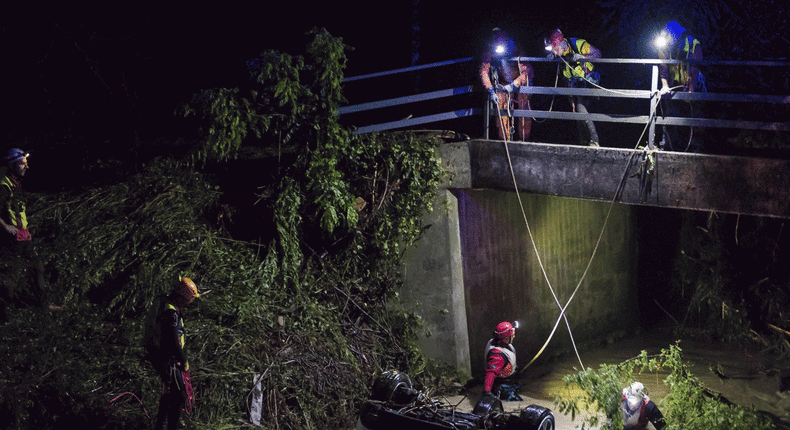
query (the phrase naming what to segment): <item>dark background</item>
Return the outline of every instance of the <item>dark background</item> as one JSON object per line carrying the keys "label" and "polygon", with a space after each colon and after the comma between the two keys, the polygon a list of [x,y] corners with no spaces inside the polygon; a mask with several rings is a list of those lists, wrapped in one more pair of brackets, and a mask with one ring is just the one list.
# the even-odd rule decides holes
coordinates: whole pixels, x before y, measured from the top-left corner
{"label": "dark background", "polygon": [[[310,39],[309,30],[322,27],[354,49],[348,52],[347,77],[476,55],[494,25],[506,30],[528,56],[544,56],[543,37],[559,26],[567,36],[584,38],[601,49],[605,57],[654,58],[649,41],[668,19],[677,19],[703,42],[706,59],[751,60],[784,58],[788,53],[787,5],[772,1],[700,2],[636,0],[546,2],[481,2],[473,4],[455,2],[414,0],[397,2],[282,2],[253,5],[249,2],[195,2],[171,4],[147,1],[113,4],[102,2],[49,2],[6,5],[2,20],[3,131],[0,136],[2,148],[18,146],[33,152],[30,182],[52,183],[52,175],[58,175],[58,184],[67,183],[68,169],[86,171],[105,163],[143,159],[159,151],[157,141],[173,140],[191,134],[195,125],[173,115],[175,108],[201,89],[240,86],[248,80],[245,62],[270,49],[300,55]],[[349,103],[476,83],[476,65],[471,62],[440,72],[426,71],[419,81],[413,76],[378,79],[365,88],[348,84]],[[710,91],[782,94],[788,92],[787,68],[759,70],[731,67],[712,70],[707,82]],[[601,64],[602,84],[610,88],[649,88],[648,74]],[[598,129],[606,146],[634,146],[630,134],[639,135],[633,126],[628,138],[620,139],[612,125],[602,124]],[[553,85],[555,71],[547,63],[536,64],[536,85]],[[480,136],[480,119],[442,125]],[[548,124],[535,127],[534,140],[556,142],[550,131],[562,128]],[[476,100],[447,100],[464,108],[478,106]],[[548,110],[550,99],[534,98],[535,108]],[[597,109],[633,110],[631,105],[605,106]],[[566,100],[559,100],[553,108],[568,111]],[[429,112],[445,111],[454,106],[428,107]],[[760,111],[758,118],[770,117]]]}

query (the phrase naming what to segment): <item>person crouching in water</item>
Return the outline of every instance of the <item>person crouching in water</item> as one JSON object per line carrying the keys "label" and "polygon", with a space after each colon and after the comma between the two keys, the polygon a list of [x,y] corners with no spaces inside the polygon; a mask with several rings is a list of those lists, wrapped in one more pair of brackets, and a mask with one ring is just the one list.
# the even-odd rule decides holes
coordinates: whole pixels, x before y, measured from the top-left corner
{"label": "person crouching in water", "polygon": [[483,395],[492,394],[502,400],[522,400],[518,395],[518,382],[510,382],[507,378],[514,375],[517,366],[516,361],[516,351],[512,343],[515,337],[515,327],[511,322],[500,322],[496,327],[493,334],[493,338],[488,341],[485,352],[486,362],[486,370],[483,391]]}
{"label": "person crouching in water", "polygon": [[628,387],[623,388],[622,393],[623,398],[621,408],[623,413],[624,429],[631,430],[644,430],[648,428],[647,425],[648,421],[652,423],[656,430],[661,430],[666,425],[663,415],[656,404],[646,395],[645,388],[643,384],[639,382],[634,382]]}

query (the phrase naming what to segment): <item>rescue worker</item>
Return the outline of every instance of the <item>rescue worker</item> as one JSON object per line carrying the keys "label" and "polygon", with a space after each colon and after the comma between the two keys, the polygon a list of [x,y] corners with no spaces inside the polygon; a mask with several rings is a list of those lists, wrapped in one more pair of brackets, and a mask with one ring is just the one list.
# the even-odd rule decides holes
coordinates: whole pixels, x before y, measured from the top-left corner
{"label": "rescue worker", "polygon": [[623,413],[624,429],[629,430],[643,430],[647,429],[647,421],[651,422],[656,430],[661,430],[666,424],[663,415],[655,403],[646,395],[646,391],[644,385],[639,382],[634,382],[628,387],[623,388],[622,393],[623,401],[622,399],[621,409]]}
{"label": "rescue worker", "polygon": [[517,393],[518,384],[513,382],[509,383],[506,378],[514,375],[517,366],[516,361],[516,351],[512,343],[515,337],[515,328],[513,324],[509,322],[500,322],[496,327],[493,333],[493,337],[488,342],[485,350],[486,370],[483,389],[483,396],[494,394],[493,395],[503,400],[521,400]]}
{"label": "rescue worker", "polygon": [[[669,21],[659,35],[656,41],[659,59],[684,60],[703,60],[703,52],[699,40],[688,34],[685,29],[676,21]],[[661,85],[658,93],[663,96],[678,88],[684,92],[705,92],[704,78],[696,65],[684,62],[680,64],[661,64],[659,68],[659,77]],[[694,129],[690,127],[682,127],[682,131],[688,130],[688,133],[680,133],[681,128],[663,126],[662,138],[659,144],[661,149],[672,150],[688,150],[697,153],[701,148],[701,141],[694,136]],[[664,116],[676,117],[681,116],[694,117],[695,111],[698,117],[701,113],[701,107],[698,103],[684,102],[672,102],[662,98],[661,107]],[[688,140],[680,138],[685,135],[689,136]]]}
{"label": "rescue worker", "polygon": [[515,45],[514,41],[498,28],[493,28],[488,46],[482,56],[479,69],[479,73],[482,83],[499,113],[497,124],[499,139],[511,141],[517,136],[523,141],[528,141],[530,136],[532,121],[531,117],[513,117],[511,113],[513,109],[530,110],[529,95],[519,91],[520,87],[532,85],[534,74],[533,68],[530,64],[519,61],[509,61],[513,56],[522,57],[522,52]]}
{"label": "rescue worker", "polygon": [[[21,302],[38,306],[43,304],[44,292],[43,265],[34,248],[27,220],[25,195],[22,189],[22,182],[29,168],[27,159],[29,154],[18,148],[11,148],[5,157],[6,165],[5,170],[0,173],[0,226],[0,274],[2,278],[4,302]],[[17,290],[21,283],[23,286],[26,278],[30,280],[30,291],[24,292]]]}
{"label": "rescue worker", "polygon": [[[571,88],[588,88],[600,83],[600,74],[594,71],[594,64],[582,60],[593,58],[601,58],[601,51],[583,39],[575,38],[565,38],[561,30],[555,29],[544,42],[546,49],[550,51],[546,58],[550,59],[561,58],[565,64],[563,73],[567,86]],[[586,142],[588,146],[599,147],[599,139],[596,128],[592,120],[584,120],[578,124],[582,142]],[[570,100],[573,112],[587,114],[590,98],[579,96],[571,96]],[[587,138],[585,140],[585,126]]]}
{"label": "rescue worker", "polygon": [[162,379],[165,390],[160,400],[155,426],[156,430],[164,429],[167,422],[167,429],[176,429],[179,424],[182,409],[188,408],[192,400],[191,384],[189,370],[189,362],[184,348],[185,340],[185,331],[182,311],[200,295],[194,282],[189,277],[182,277],[173,287],[156,319],[154,330],[153,348],[149,352],[149,358]]}

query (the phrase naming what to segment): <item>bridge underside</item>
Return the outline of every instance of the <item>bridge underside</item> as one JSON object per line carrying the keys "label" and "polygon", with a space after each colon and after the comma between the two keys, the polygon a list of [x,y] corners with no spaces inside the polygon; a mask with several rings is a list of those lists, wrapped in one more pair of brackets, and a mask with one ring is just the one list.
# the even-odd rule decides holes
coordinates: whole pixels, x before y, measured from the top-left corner
{"label": "bridge underside", "polygon": [[515,187],[510,168],[511,163],[518,189],[523,192],[604,201],[616,199],[619,203],[784,218],[790,218],[790,161],[782,160],[657,151],[650,155],[645,151],[602,147],[598,148],[525,142],[509,142],[507,148],[502,141],[488,140],[471,140],[449,144],[441,152],[449,170],[454,176],[448,188],[487,188],[513,191]]}

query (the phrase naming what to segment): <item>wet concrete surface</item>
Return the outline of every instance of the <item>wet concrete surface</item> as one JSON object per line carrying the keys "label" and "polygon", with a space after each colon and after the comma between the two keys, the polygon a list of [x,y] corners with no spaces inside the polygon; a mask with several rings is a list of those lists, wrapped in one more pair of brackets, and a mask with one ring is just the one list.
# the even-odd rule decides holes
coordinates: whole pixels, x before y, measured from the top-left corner
{"label": "wet concrete surface", "polygon": [[[711,343],[685,338],[679,344],[686,362],[690,364],[690,370],[707,388],[720,394],[733,403],[744,406],[751,406],[774,417],[779,429],[790,429],[790,391],[782,391],[782,376],[788,376],[786,359],[785,366],[761,353],[757,348]],[[557,429],[580,429],[586,415],[578,416],[573,421],[569,415],[562,415],[556,409],[553,402],[559,393],[567,395],[568,389],[562,379],[567,375],[575,373],[582,367],[575,355],[557,359],[548,364],[532,365],[520,373],[521,397],[525,400],[516,402],[502,402],[506,411],[520,411],[531,403],[552,409],[555,415]],[[667,330],[657,330],[650,333],[643,333],[579,352],[585,368],[598,369],[600,364],[617,364],[637,356],[643,349],[649,354],[657,354],[679,340]],[[666,371],[640,374],[639,379],[646,387],[651,398],[660,406],[669,389],[662,382],[667,375]],[[460,395],[447,398],[451,404],[457,404],[460,411],[470,412],[482,390],[481,385],[475,385]],[[518,357],[520,362],[529,362],[529,358]]]}

